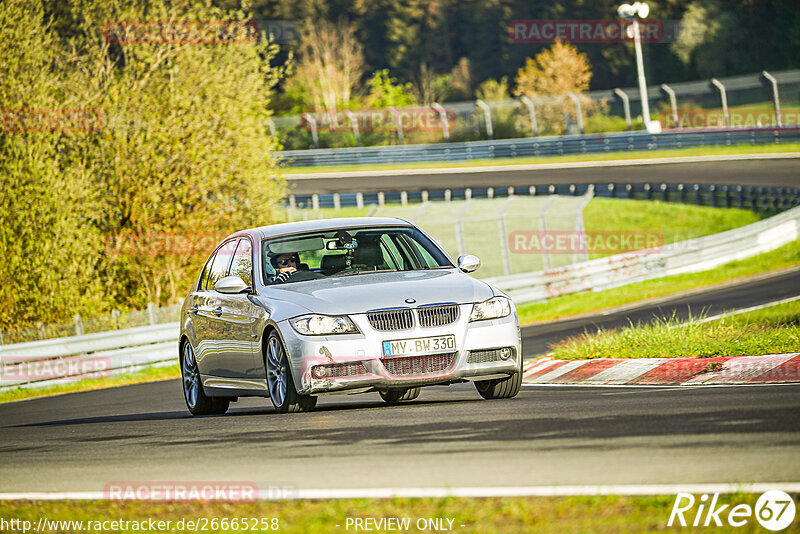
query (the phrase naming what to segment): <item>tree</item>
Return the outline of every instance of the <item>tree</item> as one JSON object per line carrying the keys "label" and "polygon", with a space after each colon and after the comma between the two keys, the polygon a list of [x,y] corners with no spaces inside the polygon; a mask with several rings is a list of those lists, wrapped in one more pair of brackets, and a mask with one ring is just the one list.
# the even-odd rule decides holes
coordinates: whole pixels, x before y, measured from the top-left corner
{"label": "tree", "polygon": [[95,264],[90,254],[101,241],[90,220],[94,205],[89,184],[69,169],[63,148],[81,133],[72,130],[82,127],[68,108],[82,108],[79,102],[65,105],[69,97],[64,69],[64,57],[53,34],[45,25],[43,5],[27,0],[8,0],[0,4],[0,108],[3,116],[0,126],[0,251],[0,328],[7,331],[39,321],[51,322],[69,317],[75,313],[98,309],[103,301],[95,276]]}
{"label": "tree", "polygon": [[735,65],[736,59],[730,51],[735,50],[742,32],[735,14],[725,9],[715,0],[703,0],[689,5],[681,20],[681,28],[676,41],[669,46],[679,59],[687,66],[694,64],[698,72],[703,76],[721,76],[728,72],[730,65]]}
{"label": "tree", "polygon": [[[576,47],[557,40],[552,47],[544,50],[533,58],[528,58],[524,66],[518,71],[515,79],[516,85],[513,93],[518,96],[523,95],[539,100],[542,105],[537,112],[541,128],[546,132],[560,134],[565,131],[564,117],[575,113],[574,105],[567,95],[573,93],[580,95],[588,90],[592,72],[587,56],[578,51]],[[594,104],[588,97],[582,97],[581,101],[584,113],[591,112]]]}
{"label": "tree", "polygon": [[293,76],[287,81],[287,90],[296,92],[303,95],[316,111],[335,113],[339,108],[349,108],[365,70],[362,47],[354,33],[354,28],[341,18],[336,24],[325,20],[312,21],[308,19],[300,32],[297,62]]}

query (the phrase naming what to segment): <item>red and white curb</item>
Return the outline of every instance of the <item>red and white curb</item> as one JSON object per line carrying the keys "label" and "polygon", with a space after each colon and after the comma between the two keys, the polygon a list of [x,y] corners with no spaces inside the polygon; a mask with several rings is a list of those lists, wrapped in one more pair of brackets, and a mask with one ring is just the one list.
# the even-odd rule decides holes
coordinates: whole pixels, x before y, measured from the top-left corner
{"label": "red and white curb", "polygon": [[523,367],[523,385],[550,384],[579,385],[703,385],[736,384],[800,383],[800,353],[758,356],[701,358],[610,359],[570,360],[556,360],[544,357],[526,363]]}

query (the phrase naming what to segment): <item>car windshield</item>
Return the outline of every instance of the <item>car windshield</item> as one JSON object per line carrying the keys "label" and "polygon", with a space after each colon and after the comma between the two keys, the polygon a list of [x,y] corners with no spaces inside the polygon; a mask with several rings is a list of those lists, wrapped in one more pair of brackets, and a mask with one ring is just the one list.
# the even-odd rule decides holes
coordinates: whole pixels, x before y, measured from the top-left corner
{"label": "car windshield", "polygon": [[266,284],[293,282],[322,278],[365,274],[378,272],[422,270],[453,267],[452,263],[436,244],[414,227],[361,227],[312,232],[264,240],[263,253],[263,262]]}

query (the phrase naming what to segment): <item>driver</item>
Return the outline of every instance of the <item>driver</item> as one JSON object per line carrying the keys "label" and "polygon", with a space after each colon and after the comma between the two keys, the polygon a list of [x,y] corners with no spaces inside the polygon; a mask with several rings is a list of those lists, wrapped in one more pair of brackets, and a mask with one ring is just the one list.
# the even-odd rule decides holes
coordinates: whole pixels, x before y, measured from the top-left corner
{"label": "driver", "polygon": [[298,271],[299,265],[299,258],[297,258],[295,254],[290,253],[286,253],[275,256],[270,260],[277,273],[272,277],[272,282],[277,283],[285,282],[294,272]]}

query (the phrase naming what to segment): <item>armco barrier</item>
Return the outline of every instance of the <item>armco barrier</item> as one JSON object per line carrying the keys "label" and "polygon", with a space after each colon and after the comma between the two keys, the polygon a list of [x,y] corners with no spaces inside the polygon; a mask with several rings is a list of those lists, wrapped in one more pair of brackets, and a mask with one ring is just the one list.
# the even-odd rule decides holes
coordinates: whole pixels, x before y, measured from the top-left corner
{"label": "armco barrier", "polygon": [[706,270],[728,262],[742,259],[775,249],[800,237],[800,206],[775,216],[735,230],[671,244],[659,248],[621,254],[574,264],[563,268],[485,279],[511,296],[515,302],[530,302],[587,290],[597,291],[671,275]]}
{"label": "armco barrier", "polygon": [[635,151],[743,144],[775,144],[800,142],[800,127],[781,128],[717,129],[682,131],[671,131],[659,134],[651,134],[644,132],[632,132],[549,137],[541,137],[419,145],[401,145],[355,148],[321,149],[282,151],[276,155],[289,166],[322,166],[470,160],[628,151]]}
{"label": "armco barrier", "polygon": [[[713,235],[667,245],[661,248],[622,254],[575,264],[557,269],[486,279],[507,293],[518,303],[541,300],[551,297],[588,290],[596,291],[675,274],[702,271],[730,261],[742,259],[771,250],[800,237],[800,206],[775,216],[744,227]],[[4,370],[13,377],[16,366],[37,362],[69,361],[82,355],[108,360],[110,372],[120,372],[128,369],[177,361],[178,353],[177,345],[179,322],[167,324],[17,344],[0,346],[0,390],[20,386],[32,387],[48,385],[81,376],[77,374],[64,375],[61,379],[49,377],[43,379],[5,378]]]}
{"label": "armco barrier", "polygon": [[[133,328],[78,336],[74,336],[0,346],[0,390],[20,386],[35,387],[52,385],[68,379],[73,380],[85,376],[97,375],[98,365],[84,370],[79,364],[87,359],[103,363],[103,371],[107,374],[114,374],[146,366],[177,362],[178,352],[177,345],[179,322]],[[53,370],[60,366],[68,369],[53,377]]]}

